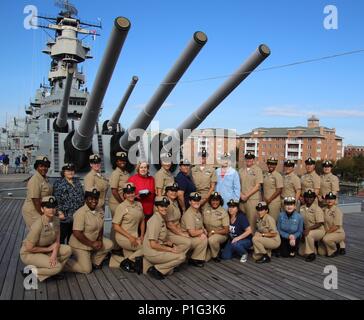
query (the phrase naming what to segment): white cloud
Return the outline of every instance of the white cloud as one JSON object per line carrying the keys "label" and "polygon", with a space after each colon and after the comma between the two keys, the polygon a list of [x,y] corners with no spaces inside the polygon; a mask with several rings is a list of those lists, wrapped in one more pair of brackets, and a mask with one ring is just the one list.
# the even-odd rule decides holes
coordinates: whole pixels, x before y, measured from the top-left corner
{"label": "white cloud", "polygon": [[364,110],[354,109],[335,109],[317,110],[313,109],[311,110],[306,107],[290,106],[284,106],[282,107],[268,107],[263,110],[263,115],[268,116],[273,116],[296,117],[308,117],[313,115],[317,116],[332,117],[336,118],[339,117],[341,118],[364,117]]}

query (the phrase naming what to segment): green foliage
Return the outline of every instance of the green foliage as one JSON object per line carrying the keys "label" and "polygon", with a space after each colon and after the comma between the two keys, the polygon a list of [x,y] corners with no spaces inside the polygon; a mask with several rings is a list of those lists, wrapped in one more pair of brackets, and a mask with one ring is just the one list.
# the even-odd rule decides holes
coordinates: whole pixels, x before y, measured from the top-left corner
{"label": "green foliage", "polygon": [[341,158],[343,159],[338,160],[333,170],[333,173],[337,175],[341,178],[341,180],[353,182],[360,182],[364,180],[364,156],[360,155],[359,156],[355,156],[351,158],[347,157]]}

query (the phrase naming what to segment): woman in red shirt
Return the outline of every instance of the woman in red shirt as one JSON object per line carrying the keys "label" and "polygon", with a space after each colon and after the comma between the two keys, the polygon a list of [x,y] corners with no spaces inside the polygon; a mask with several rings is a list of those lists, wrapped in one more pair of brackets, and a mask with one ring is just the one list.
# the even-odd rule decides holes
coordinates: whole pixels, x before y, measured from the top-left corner
{"label": "woman in red shirt", "polygon": [[152,216],[154,207],[155,189],[155,182],[153,177],[149,175],[149,164],[146,162],[139,162],[136,167],[136,174],[129,178],[128,181],[134,183],[136,189],[135,191],[136,195],[136,199],[142,204],[146,222]]}

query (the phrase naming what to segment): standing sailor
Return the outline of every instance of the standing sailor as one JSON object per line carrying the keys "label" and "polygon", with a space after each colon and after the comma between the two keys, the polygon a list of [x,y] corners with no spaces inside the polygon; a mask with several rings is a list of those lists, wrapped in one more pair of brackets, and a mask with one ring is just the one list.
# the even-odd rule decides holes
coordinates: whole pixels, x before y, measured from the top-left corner
{"label": "standing sailor", "polygon": [[46,156],[38,156],[34,164],[35,173],[27,183],[27,192],[26,199],[23,206],[22,210],[22,214],[26,225],[29,229],[34,222],[43,214],[41,207],[42,198],[48,196],[52,196],[52,187],[48,180],[47,176],[48,170],[50,166],[50,162]]}
{"label": "standing sailor", "polygon": [[269,208],[269,213],[275,220],[277,223],[280,212],[281,204],[280,194],[281,195],[283,187],[283,179],[280,173],[276,171],[277,163],[278,165],[278,160],[272,157],[267,160],[268,172],[264,176],[263,183],[263,187],[264,199],[267,204]]}
{"label": "standing sailor", "polygon": [[281,196],[282,202],[282,208],[284,208],[284,199],[289,197],[297,199],[296,200],[296,206],[298,206],[298,202],[301,195],[301,182],[299,177],[294,173],[295,162],[290,160],[286,160],[284,163],[283,189],[282,190]]}
{"label": "standing sailor", "polygon": [[190,174],[190,170],[191,166],[190,162],[186,159],[180,161],[180,171],[175,178],[175,181],[178,185],[179,190],[178,191],[178,202],[183,213],[188,209],[189,205],[189,194],[196,191],[196,188],[194,183]]}
{"label": "standing sailor", "polygon": [[175,181],[171,171],[170,172],[172,165],[172,157],[171,153],[165,153],[161,154],[161,168],[155,175],[155,180],[156,196],[160,196],[165,195],[165,188],[167,184],[174,183],[174,181]]}
{"label": "standing sailor", "polygon": [[323,169],[323,173],[320,177],[321,181],[320,185],[319,202],[322,206],[326,206],[325,196],[329,193],[331,192],[332,193],[337,197],[340,189],[339,184],[339,180],[337,176],[335,176],[332,172],[333,164],[330,160],[325,160],[322,164]]}
{"label": "standing sailor", "polygon": [[[321,183],[319,175],[316,173],[315,168],[316,161],[309,157],[305,162],[306,168],[306,172],[301,178],[301,200],[303,200],[303,194],[309,190],[310,190],[316,194],[314,195],[318,195],[320,190],[320,183]],[[314,202],[318,203],[317,198]]]}
{"label": "standing sailor", "polygon": [[104,210],[105,206],[105,200],[109,184],[107,179],[101,174],[101,157],[96,154],[92,154],[89,158],[91,169],[84,179],[84,186],[85,190],[91,190],[95,187],[100,193],[98,203],[98,207]]}

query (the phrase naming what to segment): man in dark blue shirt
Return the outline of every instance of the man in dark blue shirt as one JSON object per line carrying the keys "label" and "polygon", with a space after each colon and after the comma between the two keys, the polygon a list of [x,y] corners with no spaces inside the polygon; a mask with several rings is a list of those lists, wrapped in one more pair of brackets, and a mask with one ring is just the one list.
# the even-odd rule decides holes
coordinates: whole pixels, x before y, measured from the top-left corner
{"label": "man in dark blue shirt", "polygon": [[191,164],[188,160],[181,160],[180,165],[180,171],[175,178],[175,182],[177,183],[179,187],[178,196],[178,202],[181,209],[183,213],[188,209],[189,205],[189,197],[190,193],[196,192],[196,188],[194,183],[190,174]]}

